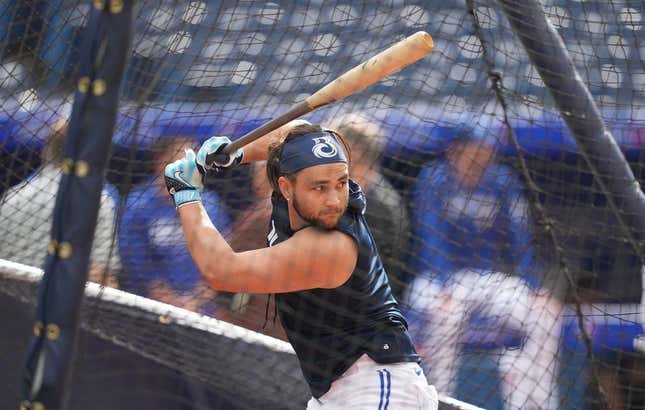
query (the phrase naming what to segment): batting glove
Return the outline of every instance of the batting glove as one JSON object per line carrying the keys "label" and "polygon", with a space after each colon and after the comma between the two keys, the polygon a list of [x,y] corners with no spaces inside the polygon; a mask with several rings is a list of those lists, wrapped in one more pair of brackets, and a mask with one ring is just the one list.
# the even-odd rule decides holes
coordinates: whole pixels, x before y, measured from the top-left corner
{"label": "batting glove", "polygon": [[195,152],[191,149],[185,150],[185,157],[167,165],[164,171],[165,182],[169,193],[172,197],[176,208],[189,203],[200,201],[200,193],[203,189],[203,176],[199,169],[195,160],[196,158]]}
{"label": "batting glove", "polygon": [[224,147],[231,143],[230,139],[225,136],[214,136],[205,141],[200,148],[197,154],[197,162],[204,170],[208,171],[212,170],[219,171],[231,169],[238,165],[242,160],[244,154],[242,148],[238,149],[235,155],[229,154],[225,154],[223,151]]}

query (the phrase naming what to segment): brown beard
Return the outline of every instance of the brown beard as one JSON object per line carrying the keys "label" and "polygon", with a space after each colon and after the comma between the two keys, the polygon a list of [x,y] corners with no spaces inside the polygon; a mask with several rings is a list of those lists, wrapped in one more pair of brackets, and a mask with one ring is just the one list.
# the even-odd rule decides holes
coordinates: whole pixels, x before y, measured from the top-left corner
{"label": "brown beard", "polygon": [[312,226],[315,226],[323,229],[330,230],[334,229],[338,223],[344,212],[344,209],[338,209],[339,215],[333,226],[329,226],[322,221],[318,216],[304,213],[299,205],[296,195],[294,191],[292,198],[293,204],[294,209],[298,216]]}

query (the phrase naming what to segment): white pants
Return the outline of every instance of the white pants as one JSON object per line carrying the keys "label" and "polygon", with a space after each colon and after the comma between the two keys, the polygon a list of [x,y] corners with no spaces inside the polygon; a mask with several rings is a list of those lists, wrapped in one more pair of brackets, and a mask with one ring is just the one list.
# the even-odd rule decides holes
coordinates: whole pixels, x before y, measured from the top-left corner
{"label": "white pants", "polygon": [[429,385],[421,368],[417,363],[378,364],[364,354],[338,379],[332,383],[330,390],[318,399],[311,398],[307,405],[307,410],[323,409],[328,410],[340,409],[365,410],[435,410],[439,407],[437,393],[434,387]]}
{"label": "white pants", "polygon": [[422,276],[416,278],[409,290],[408,300],[414,313],[423,317],[426,327],[418,330],[412,322],[412,330],[418,351],[423,358],[422,364],[430,381],[435,385],[440,393],[449,396],[455,393],[457,368],[460,351],[460,339],[464,334],[470,315],[477,313],[498,321],[500,326],[521,331],[527,336],[520,349],[505,349],[501,352],[498,364],[501,376],[501,392],[507,409],[557,409],[558,400],[556,383],[557,373],[557,361],[561,324],[561,305],[551,297],[535,293],[519,278],[496,272],[485,272],[470,270],[455,272],[449,284],[443,287]]}

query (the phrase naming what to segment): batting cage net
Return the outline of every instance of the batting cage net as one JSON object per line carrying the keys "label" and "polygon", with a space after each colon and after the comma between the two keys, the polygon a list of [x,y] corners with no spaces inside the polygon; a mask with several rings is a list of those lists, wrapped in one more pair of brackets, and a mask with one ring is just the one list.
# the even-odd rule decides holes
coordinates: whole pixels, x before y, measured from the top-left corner
{"label": "batting cage net", "polygon": [[[438,388],[444,408],[458,407],[450,397],[488,409],[631,409],[644,407],[645,351],[641,313],[644,212],[640,189],[645,132],[645,6],[638,0],[551,0],[381,1],[142,1],[133,3],[134,27],[123,79],[91,255],[81,323],[84,331],[195,380],[197,387],[181,390],[146,390],[148,399],[164,397],[181,408],[201,408],[204,395],[222,400],[221,408],[304,408],[309,392],[276,313],[272,295],[217,292],[206,284],[188,253],[179,219],[161,176],[166,165],[215,134],[236,139],[281,114],[341,74],[421,29],[432,36],[435,48],[427,57],[358,93],[306,115],[305,120],[338,130],[351,146],[350,176],[361,185],[367,199],[366,217],[394,293],[403,310],[429,382]],[[99,96],[117,85],[83,77],[78,65],[98,14],[118,15],[131,1],[0,1],[0,245],[2,298],[21,301],[29,313],[37,303],[35,288],[47,254],[73,255],[76,249],[49,240],[56,196],[63,173],[81,175],[95,164],[70,164],[63,153],[74,99],[81,93]],[[272,203],[263,163],[257,163],[207,177],[202,200],[211,219],[237,252],[266,247]],[[91,400],[92,389],[75,389],[72,382],[68,387],[77,404]],[[102,32],[115,32],[125,27],[109,20],[100,20]],[[81,337],[81,355],[88,359],[101,353],[83,348]],[[95,62],[111,52],[98,46]],[[19,372],[0,376],[17,380]],[[106,376],[106,385],[119,381]]]}

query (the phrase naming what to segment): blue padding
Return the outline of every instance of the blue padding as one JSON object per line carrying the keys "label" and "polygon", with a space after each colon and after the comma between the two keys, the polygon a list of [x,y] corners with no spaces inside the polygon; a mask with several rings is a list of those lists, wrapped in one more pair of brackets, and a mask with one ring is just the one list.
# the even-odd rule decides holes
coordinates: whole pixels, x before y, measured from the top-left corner
{"label": "blue padding", "polygon": [[[136,111],[131,108],[122,108],[118,116],[113,140],[115,144],[129,146],[133,143],[141,150],[146,150],[159,138],[180,134],[190,135],[202,141],[213,135],[225,135],[234,140],[263,124],[283,111],[277,109],[270,112],[258,112],[242,106],[224,107],[192,103],[165,103],[142,109],[138,132],[133,133],[137,117]],[[392,111],[383,116],[381,124],[387,138],[383,154],[385,158],[393,158],[413,166],[417,163],[414,158],[424,161],[444,152],[454,137],[457,129],[455,125],[433,120],[423,121],[413,115]],[[42,102],[39,107],[28,112],[17,108],[0,114],[0,146],[10,151],[23,147],[40,148],[46,139],[44,133],[50,129],[47,125],[55,118],[53,107],[59,107],[59,102]],[[513,129],[524,155],[548,156],[561,159],[563,155],[573,155],[577,153],[576,143],[567,129],[559,121],[543,121],[541,125],[517,124]],[[637,158],[645,147],[645,124],[622,122],[609,125],[616,140],[628,157]],[[517,151],[509,141],[502,142],[500,137],[497,145],[500,155],[517,155]],[[321,110],[304,117],[315,123],[326,122],[329,113]]]}
{"label": "blue padding", "polygon": [[[605,324],[597,323],[591,324],[587,320],[587,331],[591,338],[591,345],[593,354],[597,357],[603,360],[612,362],[616,360],[617,356],[620,352],[635,353],[636,351],[633,344],[635,338],[644,333],[642,324],[626,321],[620,324]],[[584,352],[586,349],[582,334],[578,324],[575,320],[570,320],[564,327],[563,336],[565,345],[575,352]]]}
{"label": "blue padding", "polygon": [[[565,128],[559,127],[548,127],[524,126],[522,127],[513,127],[514,133],[522,150],[535,155],[542,155],[551,153],[564,151],[569,152],[576,152],[577,149],[575,140]],[[517,154],[515,147],[511,144],[508,144],[508,154]]]}
{"label": "blue padding", "polygon": [[197,106],[184,103],[180,105],[171,104],[151,107],[141,110],[138,128],[135,133],[138,115],[136,110],[122,110],[119,114],[113,140],[116,145],[129,146],[134,142],[139,149],[144,150],[160,139],[181,135],[191,136],[199,141],[203,141],[215,135],[224,135],[234,140],[271,119],[247,110],[230,109],[230,111],[215,109],[211,111],[205,111]]}
{"label": "blue padding", "polygon": [[[641,306],[637,303],[607,303],[582,306],[584,318],[585,331],[591,338],[592,353],[603,360],[614,361],[621,352],[632,353],[636,352],[633,343],[635,338],[644,333],[641,315]],[[563,342],[567,349],[582,354],[586,352],[582,331],[580,329],[574,308],[569,308],[565,316],[565,322],[563,326]]]}

